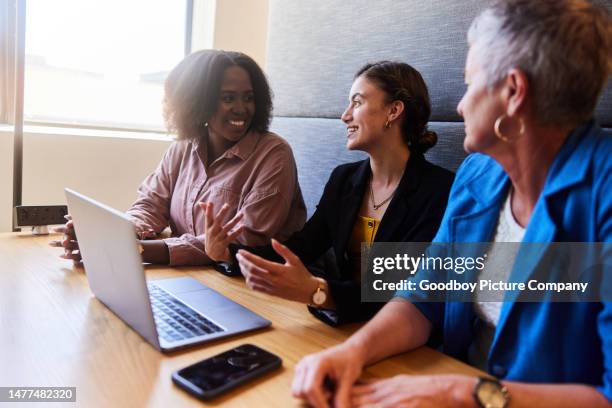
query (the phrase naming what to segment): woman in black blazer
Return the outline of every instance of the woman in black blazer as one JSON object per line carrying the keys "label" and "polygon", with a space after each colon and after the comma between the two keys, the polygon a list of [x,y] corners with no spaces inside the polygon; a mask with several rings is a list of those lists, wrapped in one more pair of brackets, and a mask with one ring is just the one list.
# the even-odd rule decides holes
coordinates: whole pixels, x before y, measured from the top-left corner
{"label": "woman in black blazer", "polygon": [[[422,154],[437,142],[437,134],[426,129],[431,110],[427,88],[419,72],[405,63],[384,61],[366,65],[358,71],[350,91],[349,105],[341,117],[347,125],[347,148],[368,152],[369,159],[339,166],[332,173],[315,212],[303,228],[283,244],[273,240],[270,246],[247,248],[229,243],[240,233],[239,214],[223,226],[214,221],[225,219],[224,207],[215,217],[212,205],[200,204],[206,208],[205,251],[216,261],[232,263],[235,272],[242,272],[250,288],[307,304],[311,312],[327,323],[335,324],[368,319],[381,308],[382,303],[361,303],[360,274],[360,242],[428,242],[435,236],[444,212],[454,174],[428,162]],[[314,276],[306,268],[329,250],[333,250],[338,277],[324,269],[321,276]]]}

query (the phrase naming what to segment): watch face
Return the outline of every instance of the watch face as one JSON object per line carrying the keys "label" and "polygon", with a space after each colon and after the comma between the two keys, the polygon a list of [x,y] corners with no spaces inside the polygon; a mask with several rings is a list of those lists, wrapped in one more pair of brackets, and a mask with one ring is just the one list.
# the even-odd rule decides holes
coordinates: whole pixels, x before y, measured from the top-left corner
{"label": "watch face", "polygon": [[322,290],[316,290],[318,291],[314,293],[313,298],[313,303],[318,306],[319,305],[321,305],[325,303],[327,297],[326,293]]}
{"label": "watch face", "polygon": [[484,407],[491,408],[504,408],[506,405],[506,397],[498,384],[492,381],[485,381],[480,384],[477,391],[477,395],[478,399]]}

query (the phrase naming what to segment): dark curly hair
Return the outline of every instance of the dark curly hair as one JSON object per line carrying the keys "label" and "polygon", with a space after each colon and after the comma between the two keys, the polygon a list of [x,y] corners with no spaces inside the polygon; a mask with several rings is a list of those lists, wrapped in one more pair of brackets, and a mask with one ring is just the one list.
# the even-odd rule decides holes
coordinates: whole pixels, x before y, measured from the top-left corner
{"label": "dark curly hair", "polygon": [[355,79],[362,75],[379,87],[387,95],[387,103],[400,100],[404,105],[404,114],[402,120],[402,132],[404,141],[413,152],[424,153],[437,143],[437,134],[426,127],[431,113],[431,105],[427,87],[420,73],[411,66],[405,63],[393,61],[380,61],[366,64],[356,72]]}
{"label": "dark curly hair", "polygon": [[232,66],[240,66],[248,72],[253,87],[255,102],[255,111],[250,127],[260,132],[267,132],[272,114],[272,93],[265,75],[261,69],[253,59],[243,53],[218,50],[202,50],[193,53],[184,58],[170,73],[165,82],[165,92],[163,104],[163,113],[167,128],[171,132],[176,132],[178,139],[197,139],[207,134],[205,125],[216,112],[219,104],[220,90],[225,70]]}

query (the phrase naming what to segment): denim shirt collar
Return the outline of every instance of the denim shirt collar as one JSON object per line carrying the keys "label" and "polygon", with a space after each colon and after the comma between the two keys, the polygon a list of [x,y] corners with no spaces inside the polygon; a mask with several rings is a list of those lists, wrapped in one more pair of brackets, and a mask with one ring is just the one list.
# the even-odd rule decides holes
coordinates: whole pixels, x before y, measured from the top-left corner
{"label": "denim shirt collar", "polygon": [[[553,228],[554,224],[548,211],[546,201],[552,196],[583,181],[587,176],[588,168],[593,151],[594,140],[585,137],[597,124],[593,121],[589,121],[573,130],[562,146],[551,165],[540,197],[537,202],[532,215],[532,219],[538,219],[537,228],[528,228],[524,240],[528,242],[547,242],[551,240],[549,228],[542,228],[547,226]],[[486,166],[474,177],[466,183],[466,187],[472,197],[477,204],[469,213],[460,217],[474,220],[480,218],[483,224],[494,224],[504,199],[510,186],[509,178],[501,166],[493,160],[489,160]],[[458,242],[465,241],[458,229],[454,237]],[[490,236],[483,236],[479,238],[483,241],[493,238]],[[494,227],[488,233],[492,233]]]}

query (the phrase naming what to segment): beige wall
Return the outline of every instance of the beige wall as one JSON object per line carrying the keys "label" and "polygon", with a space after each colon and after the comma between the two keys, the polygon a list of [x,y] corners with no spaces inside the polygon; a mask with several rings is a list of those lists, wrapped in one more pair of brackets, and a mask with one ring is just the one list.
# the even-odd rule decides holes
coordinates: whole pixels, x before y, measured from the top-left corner
{"label": "beige wall", "polygon": [[[78,134],[56,134],[29,131],[24,134],[23,151],[23,180],[22,201],[23,205],[44,205],[65,204],[64,187],[70,187],[120,210],[126,210],[135,199],[137,187],[147,175],[155,169],[171,141],[142,138],[123,136],[106,137]],[[12,231],[12,132],[0,130],[0,232]]]}
{"label": "beige wall", "polygon": [[[215,17],[212,36],[212,48],[233,51],[240,51],[252,57],[265,70],[266,58],[266,44],[268,32],[268,0],[218,0],[211,5],[212,0],[197,0],[208,5],[194,5],[194,37],[197,31],[206,26],[205,13],[195,14],[198,6],[205,10],[215,10]],[[194,40],[194,49],[208,48],[204,45]]]}
{"label": "beige wall", "polygon": [[120,210],[126,210],[135,199],[137,188],[144,178],[156,168],[163,154],[171,142],[166,140],[153,140],[118,137],[109,137],[74,135],[64,135],[40,133],[27,133],[24,138],[23,185],[23,205],[65,204],[64,188],[69,187],[92,197]]}

